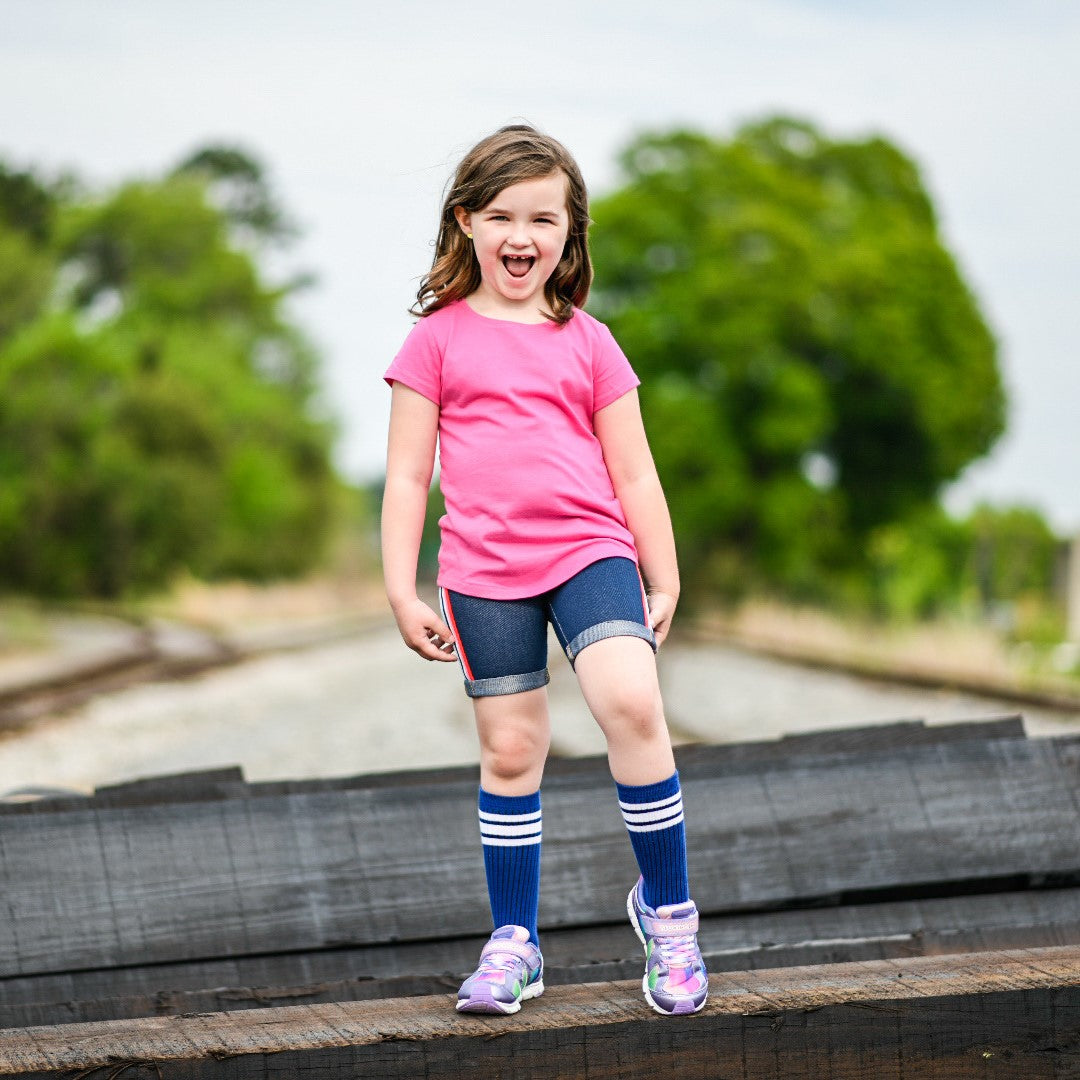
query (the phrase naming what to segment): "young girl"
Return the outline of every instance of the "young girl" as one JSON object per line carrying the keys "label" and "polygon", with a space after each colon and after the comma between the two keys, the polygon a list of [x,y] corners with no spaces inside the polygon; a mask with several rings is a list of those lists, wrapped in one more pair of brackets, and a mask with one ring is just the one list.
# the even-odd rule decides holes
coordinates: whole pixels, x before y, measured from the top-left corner
{"label": "young girl", "polygon": [[[610,767],[641,876],[628,895],[628,913],[647,954],[643,990],[648,1003],[661,1014],[696,1013],[707,999],[707,977],[697,942],[698,914],[688,889],[683,806],[657,680],[654,651],[666,637],[679,595],[679,579],[670,518],[643,428],[636,389],[639,381],[607,328],[582,310],[591,282],[587,195],[578,167],[562,145],[528,126],[514,124],[482,140],[462,160],[444,204],[433,265],[417,293],[417,322],[386,374],[393,393],[382,522],[385,583],[398,627],[407,645],[427,660],[459,661],[474,709],[480,744],[479,822],[494,930],[456,1002],[461,1011],[512,1013],[543,992],[543,964],[537,932],[541,830],[540,784],[550,739],[546,691],[547,628],[550,622],[578,678],[585,700],[606,737]],[[438,578],[442,618],[416,595],[417,559],[437,440],[446,513],[442,520]]]}

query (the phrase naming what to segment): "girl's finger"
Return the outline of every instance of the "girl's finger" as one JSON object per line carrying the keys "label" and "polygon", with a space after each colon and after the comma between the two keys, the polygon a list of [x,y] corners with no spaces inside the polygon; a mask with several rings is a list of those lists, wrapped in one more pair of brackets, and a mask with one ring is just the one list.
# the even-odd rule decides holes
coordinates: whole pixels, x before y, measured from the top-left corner
{"label": "girl's finger", "polygon": [[430,659],[454,659],[454,646],[453,640],[448,640],[449,635],[444,635],[435,630],[428,630],[427,635],[423,643],[423,654]]}

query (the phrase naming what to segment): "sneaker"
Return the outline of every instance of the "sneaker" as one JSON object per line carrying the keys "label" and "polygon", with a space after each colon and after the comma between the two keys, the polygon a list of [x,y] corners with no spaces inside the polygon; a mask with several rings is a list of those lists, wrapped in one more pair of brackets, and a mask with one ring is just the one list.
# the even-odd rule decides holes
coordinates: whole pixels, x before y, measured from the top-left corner
{"label": "sneaker", "polygon": [[543,992],[543,959],[539,949],[529,939],[529,931],[522,926],[508,925],[495,930],[483,948],[479,968],[461,985],[456,1006],[458,1011],[509,1014],[519,1011],[522,1001],[540,996]]}
{"label": "sneaker", "polygon": [[643,883],[640,878],[628,895],[627,908],[631,922],[645,949],[646,965],[642,986],[646,1000],[656,1012],[666,1015],[690,1014],[699,1011],[705,1003],[708,992],[708,976],[696,937],[699,925],[699,914],[693,901],[651,909],[640,900],[640,890]]}

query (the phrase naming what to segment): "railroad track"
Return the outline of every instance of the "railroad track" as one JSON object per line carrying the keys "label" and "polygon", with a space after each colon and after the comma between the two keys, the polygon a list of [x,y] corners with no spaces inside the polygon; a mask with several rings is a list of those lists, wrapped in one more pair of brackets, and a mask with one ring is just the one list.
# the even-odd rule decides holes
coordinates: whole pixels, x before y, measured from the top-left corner
{"label": "railroad track", "polygon": [[76,709],[95,697],[146,683],[190,678],[210,670],[230,666],[261,655],[309,648],[354,636],[387,624],[383,617],[355,616],[321,621],[317,623],[274,627],[227,635],[192,626],[172,623],[157,623],[135,630],[129,642],[99,655],[57,666],[19,684],[0,688],[0,735],[25,729],[41,718]]}

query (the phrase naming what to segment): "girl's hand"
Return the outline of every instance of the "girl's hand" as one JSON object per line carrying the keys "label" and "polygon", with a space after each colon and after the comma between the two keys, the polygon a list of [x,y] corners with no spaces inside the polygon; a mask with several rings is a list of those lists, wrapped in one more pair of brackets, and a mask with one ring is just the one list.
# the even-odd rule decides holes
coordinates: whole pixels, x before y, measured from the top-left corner
{"label": "girl's hand", "polygon": [[416,598],[394,608],[394,616],[403,639],[410,648],[425,659],[452,662],[456,660],[455,646],[452,633],[446,623],[424,602]]}
{"label": "girl's hand", "polygon": [[647,592],[650,617],[658,649],[669,632],[672,618],[677,604],[677,598],[668,593],[657,590]]}

